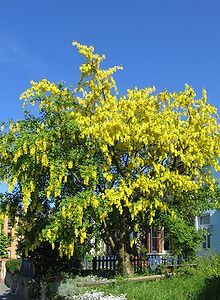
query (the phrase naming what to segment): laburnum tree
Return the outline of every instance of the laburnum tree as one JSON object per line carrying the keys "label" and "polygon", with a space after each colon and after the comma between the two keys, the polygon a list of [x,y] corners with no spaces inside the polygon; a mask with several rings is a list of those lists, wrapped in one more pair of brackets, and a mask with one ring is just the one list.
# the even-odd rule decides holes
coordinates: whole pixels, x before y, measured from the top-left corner
{"label": "laburnum tree", "polygon": [[[175,219],[179,206],[189,211],[194,204],[194,197],[187,197],[188,193],[192,194],[204,186],[212,188],[214,181],[210,167],[219,170],[220,139],[217,109],[207,102],[206,90],[202,90],[202,97],[197,100],[195,92],[190,86],[186,85],[183,91],[171,93],[167,91],[156,93],[155,88],[129,89],[125,95],[119,95],[113,75],[120,67],[101,69],[101,63],[105,57],[94,53],[94,48],[74,42],[79,52],[86,59],[80,68],[81,76],[75,88],[66,87],[63,83],[56,84],[44,79],[39,82],[31,81],[31,87],[21,95],[23,106],[34,105],[38,107],[38,115],[26,112],[23,121],[9,122],[9,126],[0,134],[0,178],[9,185],[9,189],[18,188],[20,195],[19,205],[22,211],[20,225],[24,237],[34,229],[34,240],[23,239],[27,252],[33,250],[43,242],[48,242],[54,247],[58,247],[61,256],[73,256],[75,245],[84,243],[94,232],[110,245],[118,259],[118,271],[129,273],[129,254],[133,242],[131,233],[138,232],[144,223],[150,226],[162,213]],[[35,225],[40,219],[45,221],[37,229]]]}

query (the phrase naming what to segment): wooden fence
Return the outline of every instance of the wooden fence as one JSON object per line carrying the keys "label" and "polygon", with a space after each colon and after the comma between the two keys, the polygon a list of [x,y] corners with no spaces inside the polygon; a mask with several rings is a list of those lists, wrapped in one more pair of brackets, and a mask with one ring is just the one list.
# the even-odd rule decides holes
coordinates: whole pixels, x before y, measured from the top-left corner
{"label": "wooden fence", "polygon": [[115,271],[116,267],[116,258],[113,254],[112,256],[102,256],[94,257],[92,261],[92,268],[93,272],[99,271],[102,270],[111,271]]}
{"label": "wooden fence", "polygon": [[[174,257],[162,254],[148,254],[144,256],[139,255],[130,257],[131,266],[135,273],[140,273],[154,272],[163,265],[166,268],[173,269],[176,267],[180,266],[181,262],[179,258],[174,258]],[[85,256],[82,262],[83,266],[82,270],[90,271],[96,274],[100,272],[115,273],[117,267],[117,263],[116,256],[112,255],[108,256],[99,256],[95,257],[91,260],[88,260]],[[21,266],[21,271],[31,278],[33,278],[39,275],[40,268],[33,263],[28,260],[24,259],[23,258]]]}
{"label": "wooden fence", "polygon": [[177,257],[178,258],[174,258],[174,257],[161,254],[149,254],[145,256],[138,255],[140,256],[131,256],[131,265],[134,270],[134,272],[138,273],[142,273],[150,271],[156,271],[159,267],[163,267],[162,266],[167,268],[172,269],[179,266],[181,264],[181,260]]}
{"label": "wooden fence", "polygon": [[[142,273],[150,271],[156,271],[159,267],[163,266],[171,269],[177,267],[181,264],[180,258],[176,258],[162,254],[148,254],[145,256],[140,256],[142,255],[135,256],[131,256],[130,259],[132,269],[137,273]],[[117,261],[115,256],[97,256],[99,257],[94,257],[92,261],[92,268],[93,272],[96,272],[101,270],[110,271],[116,271]]]}

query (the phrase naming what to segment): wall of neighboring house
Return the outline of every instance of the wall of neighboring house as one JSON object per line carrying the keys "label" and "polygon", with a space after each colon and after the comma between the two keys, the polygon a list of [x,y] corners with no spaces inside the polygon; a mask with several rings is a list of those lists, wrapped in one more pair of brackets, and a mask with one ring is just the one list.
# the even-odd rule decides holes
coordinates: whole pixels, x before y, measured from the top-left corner
{"label": "wall of neighboring house", "polygon": [[[164,228],[157,229],[153,227],[149,227],[146,231],[144,239],[143,237],[138,241],[138,245],[137,246],[135,242],[130,252],[134,255],[136,255],[140,254],[138,248],[139,250],[140,245],[144,245],[146,249],[146,254],[168,254],[169,252],[169,242],[165,241],[164,237],[165,233]],[[102,241],[99,242],[98,245],[95,243],[95,239],[93,239],[92,242],[94,244],[94,248],[90,250],[90,254],[93,256],[106,255],[113,255],[114,253],[111,248],[110,245],[107,245]],[[132,232],[131,234],[131,238],[134,238],[134,234]]]}
{"label": "wall of neighboring house", "polygon": [[8,216],[5,216],[3,226],[3,231],[6,236],[11,239],[11,243],[9,248],[8,249],[8,254],[9,258],[14,259],[18,258],[17,257],[16,251],[17,249],[17,243],[16,228],[11,225]]}
{"label": "wall of neighboring house", "polygon": [[204,212],[201,217],[196,217],[196,228],[199,229],[203,229],[207,230],[206,240],[202,243],[201,248],[199,252],[199,255],[204,255],[209,254],[213,252],[220,254],[220,210],[210,210],[205,212]]}
{"label": "wall of neighboring house", "polygon": [[146,246],[145,244],[148,253],[153,253],[164,254],[169,252],[169,246],[167,242],[165,242],[164,237],[165,233],[164,228],[158,229],[157,229],[153,227],[149,227],[147,231],[146,232]]}

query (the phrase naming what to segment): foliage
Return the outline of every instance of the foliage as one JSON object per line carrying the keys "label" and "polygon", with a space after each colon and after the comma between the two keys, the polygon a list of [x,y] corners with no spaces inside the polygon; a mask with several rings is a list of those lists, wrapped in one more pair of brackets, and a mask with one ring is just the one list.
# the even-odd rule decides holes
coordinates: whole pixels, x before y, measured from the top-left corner
{"label": "foliage", "polygon": [[65,299],[66,297],[70,297],[74,295],[79,295],[85,292],[85,288],[81,287],[83,286],[78,286],[76,281],[74,279],[70,279],[60,285],[58,289],[58,293],[61,299]]}
{"label": "foliage", "polygon": [[101,278],[96,276],[87,276],[85,277],[77,276],[73,278],[67,277],[63,280],[61,282],[57,281],[49,281],[44,279],[44,288],[48,299],[81,299],[93,299],[93,297],[96,299],[105,299],[103,293],[101,294],[96,293],[96,298],[95,296],[95,292],[92,296],[92,293],[87,291],[88,288],[83,285],[85,284],[92,283],[96,283],[99,281],[106,280],[105,278]]}
{"label": "foliage", "polygon": [[188,206],[181,205],[183,201],[176,201],[174,202],[175,208],[185,219],[191,222],[195,215],[200,215],[205,211],[211,209],[218,209],[220,204],[220,184],[219,180],[216,180],[215,184],[213,185],[211,189],[210,186],[205,185],[201,188],[194,192],[190,193],[182,193],[181,197],[189,199],[190,206],[190,210]]}
{"label": "foliage", "polygon": [[0,236],[0,258],[7,258],[8,256],[8,248],[10,244],[10,242],[6,235],[3,233],[1,233]]}
{"label": "foliage", "polygon": [[183,201],[178,201],[174,199],[173,206],[175,209],[177,216],[175,219],[169,216],[165,215],[162,216],[160,223],[164,224],[166,232],[166,240],[170,242],[170,247],[171,253],[175,254],[180,255],[185,258],[188,258],[194,256],[201,246],[201,244],[204,240],[205,236],[207,235],[206,231],[202,230],[197,231],[195,227],[195,216],[199,216],[205,211],[209,209],[219,208],[220,199],[220,195],[219,182],[217,181],[212,190],[209,186],[204,186],[197,191],[192,193],[184,193],[180,196],[189,199],[190,207],[182,205]]}
{"label": "foliage", "polygon": [[198,249],[203,241],[204,240],[205,232],[201,230],[197,231],[193,222],[191,225],[184,221],[184,219],[178,217],[175,219],[168,217],[165,222],[164,225],[166,229],[166,236],[165,240],[170,241],[170,251],[174,254],[182,257],[187,259],[187,258],[195,256]]}
{"label": "foliage", "polygon": [[31,105],[38,106],[38,113],[34,115],[25,110],[24,120],[14,122],[10,121],[0,136],[0,177],[9,185],[9,189],[17,188],[18,211],[14,213],[21,215],[19,220],[26,254],[35,249],[43,242],[49,242],[53,248],[58,246],[60,256],[73,256],[75,246],[91,240],[92,236],[102,237],[111,246],[117,256],[120,267],[126,267],[127,252],[131,251],[130,232],[138,232],[143,223],[150,225],[163,213],[174,218],[178,215],[178,205],[189,211],[194,204],[194,198],[182,197],[183,193],[193,193],[205,185],[212,188],[214,180],[209,167],[219,170],[219,128],[217,110],[207,102],[206,91],[203,90],[201,98],[197,99],[195,92],[190,86],[186,85],[183,91],[171,93],[167,91],[156,93],[155,88],[149,88],[128,90],[126,95],[118,95],[113,75],[120,67],[115,67],[104,70],[100,67],[104,57],[94,53],[94,49],[74,42],[80,54],[84,56],[85,61],[80,68],[81,77],[76,88],[67,87],[62,83],[56,84],[44,79],[39,82],[31,81],[31,87],[20,96],[26,109]]}
{"label": "foliage", "polygon": [[9,259],[11,260],[7,260],[6,263],[6,270],[12,274],[14,274],[20,271],[21,264],[21,260],[19,259]]}
{"label": "foliage", "polygon": [[76,281],[73,279],[68,279],[63,282],[53,282],[45,284],[46,290],[46,294],[48,299],[64,299],[68,297],[70,297],[74,295],[79,295],[86,291],[84,287],[80,286],[78,286]]}
{"label": "foliage", "polygon": [[115,285],[102,287],[98,288],[106,293],[121,294],[126,294],[128,300],[159,300],[157,299],[166,300],[174,299],[172,300],[195,300],[199,299],[203,300],[210,299],[218,299],[220,294],[220,257],[215,255],[210,257],[200,257],[192,262],[198,265],[195,267],[190,266],[191,262],[182,269],[180,275],[171,277],[171,278],[153,282],[148,282],[123,283]]}
{"label": "foliage", "polygon": [[[63,273],[78,274],[82,268],[82,263],[81,265],[82,258],[86,255],[87,247],[85,243],[85,250],[81,245],[77,245],[73,254],[71,258],[66,256],[62,257],[59,256],[59,249],[57,244],[52,250],[51,245],[47,242],[43,242],[33,251],[28,251],[28,258],[35,266],[36,272],[38,276],[54,276],[58,275],[59,276]],[[22,253],[23,251],[23,244],[21,243],[18,250]]]}

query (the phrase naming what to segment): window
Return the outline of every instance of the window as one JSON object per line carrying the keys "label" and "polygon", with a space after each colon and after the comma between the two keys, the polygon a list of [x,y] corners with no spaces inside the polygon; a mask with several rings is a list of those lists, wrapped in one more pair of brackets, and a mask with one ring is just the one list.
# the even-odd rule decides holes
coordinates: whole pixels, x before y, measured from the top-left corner
{"label": "window", "polygon": [[8,232],[8,238],[11,239],[12,237],[12,233],[10,229]]}
{"label": "window", "polygon": [[0,233],[2,233],[4,229],[4,225],[0,223]]}
{"label": "window", "polygon": [[165,229],[164,230],[164,251],[169,251],[170,249],[170,242],[167,237],[167,233]]}
{"label": "window", "polygon": [[151,230],[151,249],[152,247],[151,252],[153,252],[158,251],[158,246],[157,233],[157,229],[153,227]]}
{"label": "window", "polygon": [[200,229],[204,229],[206,230],[206,234],[204,242],[202,244],[202,249],[209,249],[210,247],[211,228],[210,221],[210,214],[206,214],[202,215],[199,219],[199,225]]}
{"label": "window", "polygon": [[210,249],[210,227],[209,227],[206,229],[207,233],[205,237],[205,240],[202,244],[202,249]]}
{"label": "window", "polygon": [[200,225],[200,226],[205,225],[210,225],[210,214],[206,214],[208,215],[204,215],[200,217],[200,223],[199,221]]}

